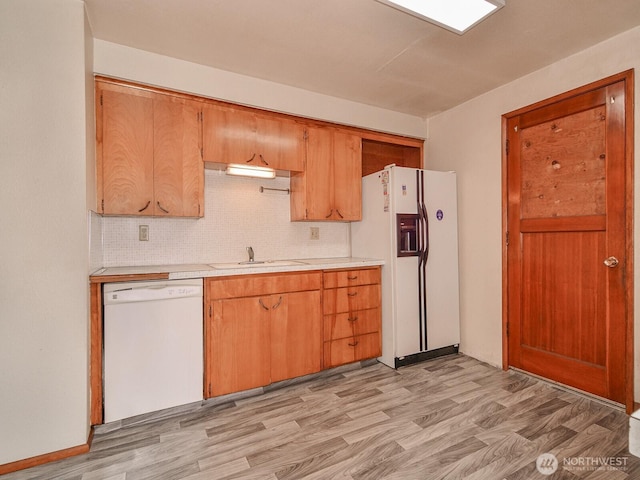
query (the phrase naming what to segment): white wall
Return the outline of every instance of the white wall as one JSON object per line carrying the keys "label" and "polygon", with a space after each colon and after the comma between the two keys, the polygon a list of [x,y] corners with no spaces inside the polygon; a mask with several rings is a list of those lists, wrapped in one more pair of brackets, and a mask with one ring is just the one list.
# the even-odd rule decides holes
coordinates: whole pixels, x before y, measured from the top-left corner
{"label": "white wall", "polygon": [[[501,247],[501,115],[552,96],[632,68],[636,69],[636,97],[640,92],[640,26],[627,32],[490,92],[434,117],[429,120],[426,154],[428,168],[457,170],[458,174],[459,201],[462,352],[495,365],[501,365]],[[640,349],[636,341],[636,395],[636,401],[640,400],[640,368],[637,360]],[[640,133],[640,111],[636,100],[635,119],[636,152]],[[640,193],[638,186],[640,171],[636,168],[635,189],[635,208],[637,212]],[[636,298],[640,282],[636,277],[634,294]],[[638,311],[640,304],[636,301],[635,317],[640,318]],[[636,321],[636,338],[640,337],[640,328]],[[638,245],[638,229],[636,229],[634,242]],[[634,262],[638,265],[637,255]]]}
{"label": "white wall", "polygon": [[[342,257],[349,256],[349,227],[347,223],[325,222],[290,222],[290,197],[283,192],[267,191],[260,193],[260,186],[282,189],[289,189],[289,178],[279,178],[267,180],[228,176],[218,170],[205,170],[204,218],[198,219],[103,217],[103,266],[152,265],[196,263],[200,264],[232,262],[247,260],[246,246],[252,246],[257,260],[265,260]],[[149,226],[149,241],[138,241],[138,227],[141,223]],[[320,231],[320,240],[310,240],[310,226],[318,227]]]}
{"label": "white wall", "polygon": [[99,74],[125,79],[227,101],[301,116],[368,128],[375,130],[424,138],[426,122],[421,118],[349,101],[246,76],[139,50],[100,40],[94,40],[94,71]]}
{"label": "white wall", "polygon": [[84,6],[82,0],[1,0],[0,5],[0,185],[0,351],[0,464],[6,463],[86,443],[88,433],[87,342],[88,321],[87,162],[85,79],[85,33]]}

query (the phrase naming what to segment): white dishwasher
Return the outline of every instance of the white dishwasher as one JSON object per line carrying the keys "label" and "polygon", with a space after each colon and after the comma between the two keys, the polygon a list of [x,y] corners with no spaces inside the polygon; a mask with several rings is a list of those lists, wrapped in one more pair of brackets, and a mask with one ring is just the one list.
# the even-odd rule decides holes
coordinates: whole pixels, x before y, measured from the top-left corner
{"label": "white dishwasher", "polygon": [[189,279],[105,284],[103,292],[104,312],[104,421],[109,422],[149,412],[202,400],[203,394],[203,279]]}

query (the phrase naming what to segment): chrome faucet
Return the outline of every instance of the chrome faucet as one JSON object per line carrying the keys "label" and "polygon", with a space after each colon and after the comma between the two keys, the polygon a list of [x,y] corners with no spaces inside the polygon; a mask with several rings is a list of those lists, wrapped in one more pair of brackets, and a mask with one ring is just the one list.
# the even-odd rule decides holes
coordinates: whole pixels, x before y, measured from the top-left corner
{"label": "chrome faucet", "polygon": [[254,262],[254,252],[251,246],[247,247],[246,248],[249,258],[249,261],[250,263]]}

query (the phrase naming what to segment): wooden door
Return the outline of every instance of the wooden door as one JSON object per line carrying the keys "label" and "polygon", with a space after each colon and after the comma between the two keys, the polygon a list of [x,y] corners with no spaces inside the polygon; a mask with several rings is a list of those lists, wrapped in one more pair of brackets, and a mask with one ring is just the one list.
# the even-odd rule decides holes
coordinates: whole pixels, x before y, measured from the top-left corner
{"label": "wooden door", "polygon": [[506,157],[506,194],[508,244],[506,251],[508,365],[536,374],[621,403],[629,403],[632,358],[628,304],[631,288],[630,221],[631,173],[628,139],[629,118],[626,114],[630,99],[629,78],[615,78],[505,116],[508,153]]}
{"label": "wooden door", "polygon": [[362,170],[361,137],[343,132],[334,132],[333,146],[334,180],[333,188],[334,208],[333,219],[349,221],[361,221],[362,203],[361,184]]}
{"label": "wooden door", "polygon": [[263,386],[270,383],[270,296],[262,296],[212,301],[213,316],[208,331],[211,336],[207,343],[209,347],[207,368],[209,383],[206,393],[207,397],[220,395]]}
{"label": "wooden door", "polygon": [[306,292],[284,293],[271,296],[271,381],[275,382],[320,371],[322,356],[322,320],[320,290]]}
{"label": "wooden door", "polygon": [[201,217],[204,213],[203,209],[204,167],[201,156],[200,143],[200,126],[199,117],[201,110],[200,103],[169,96],[158,95],[154,96],[154,197],[153,214],[157,216],[176,216]]}
{"label": "wooden door", "polygon": [[102,170],[98,173],[102,178],[99,187],[103,192],[99,198],[101,213],[109,215],[151,215],[153,210],[153,100],[149,94],[117,86],[103,87],[98,86],[99,99],[97,129],[97,149],[102,161],[98,163]]}

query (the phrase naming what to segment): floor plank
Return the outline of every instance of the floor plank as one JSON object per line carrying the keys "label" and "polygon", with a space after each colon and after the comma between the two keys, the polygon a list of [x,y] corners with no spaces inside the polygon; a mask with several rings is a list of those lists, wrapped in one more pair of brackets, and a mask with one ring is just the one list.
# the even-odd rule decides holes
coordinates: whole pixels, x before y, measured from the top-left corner
{"label": "floor plank", "polygon": [[[222,402],[211,401],[138,417],[97,428],[90,453],[2,476],[1,480],[199,480],[208,479],[313,480],[446,479],[493,480],[547,479],[626,480],[640,478],[640,460],[628,453],[628,416],[614,407],[515,371],[503,371],[461,354],[434,359],[395,370],[378,363],[351,369],[342,369],[307,381],[287,383],[246,396],[236,396]],[[536,461],[542,453],[552,453],[558,460],[558,470],[548,477],[537,470]],[[596,463],[599,458],[617,458],[618,468]]]}

